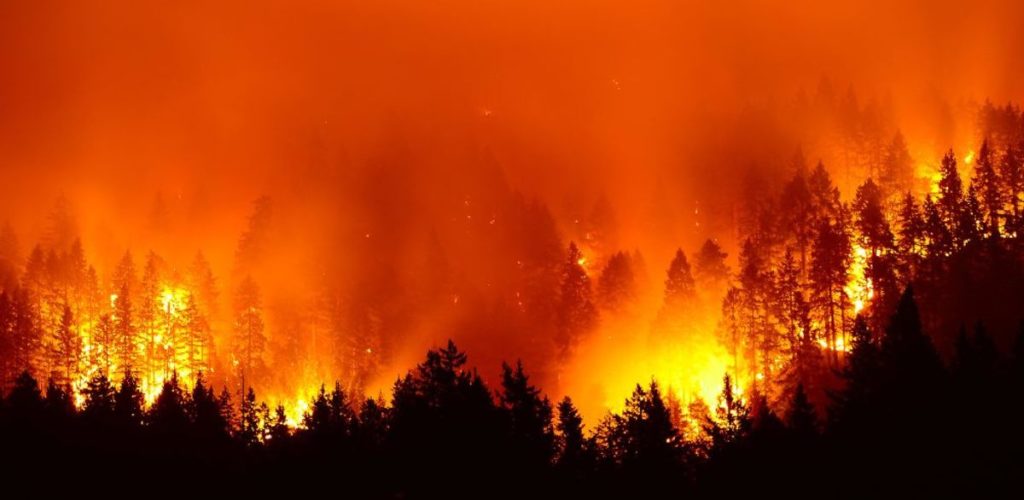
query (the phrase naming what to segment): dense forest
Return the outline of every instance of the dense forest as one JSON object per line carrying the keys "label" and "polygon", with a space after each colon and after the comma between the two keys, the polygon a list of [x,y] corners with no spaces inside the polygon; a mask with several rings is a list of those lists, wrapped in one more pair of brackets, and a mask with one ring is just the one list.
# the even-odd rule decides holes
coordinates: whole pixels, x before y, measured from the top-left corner
{"label": "dense forest", "polygon": [[[260,283],[248,271],[260,257],[273,204],[265,197],[257,201],[236,250],[229,300],[221,300],[218,281],[201,252],[185,269],[170,265],[150,251],[139,273],[129,251],[104,278],[88,262],[66,201],[59,201],[50,218],[49,236],[21,260],[11,227],[0,233],[0,390],[0,439],[8,479],[47,470],[91,484],[184,477],[252,490],[270,482],[312,489],[321,481],[358,496],[403,497],[526,495],[623,496],[671,491],[707,496],[753,492],[863,496],[892,490],[932,495],[1009,486],[1024,472],[1024,146],[1024,116],[1016,106],[985,105],[978,112],[980,144],[962,157],[946,151],[935,174],[921,178],[901,136],[862,144],[870,167],[851,198],[843,198],[827,167],[795,153],[779,190],[750,182],[735,215],[739,245],[734,271],[721,244],[710,238],[694,253],[677,250],[660,281],[660,307],[649,340],[654,351],[716,308],[713,336],[726,354],[712,393],[674,386],[654,372],[606,415],[583,415],[570,394],[553,402],[529,376],[531,366],[510,358],[495,378],[483,375],[453,342],[432,349],[384,393],[369,390],[388,346],[387,327],[371,309],[331,314],[352,304],[326,304],[319,310],[344,336],[323,338],[297,333],[274,349],[325,349],[333,376],[300,403],[260,396],[281,372],[295,371],[296,355],[271,364]],[[519,200],[524,256],[518,282],[507,284],[503,313],[542,325],[552,376],[604,322],[629,313],[647,265],[641,253],[603,248],[602,225],[595,225],[578,241],[561,242],[544,207]],[[460,302],[439,256],[430,256],[418,309]]]}

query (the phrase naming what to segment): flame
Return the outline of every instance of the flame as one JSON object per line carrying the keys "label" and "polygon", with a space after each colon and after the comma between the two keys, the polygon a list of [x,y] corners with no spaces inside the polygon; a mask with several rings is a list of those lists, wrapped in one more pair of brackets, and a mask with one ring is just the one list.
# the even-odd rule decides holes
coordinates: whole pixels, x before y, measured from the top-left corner
{"label": "flame", "polygon": [[870,251],[858,245],[854,245],[849,273],[849,280],[844,288],[844,291],[851,301],[854,309],[854,313],[860,313],[870,302],[874,296],[873,286],[870,279],[865,276]]}

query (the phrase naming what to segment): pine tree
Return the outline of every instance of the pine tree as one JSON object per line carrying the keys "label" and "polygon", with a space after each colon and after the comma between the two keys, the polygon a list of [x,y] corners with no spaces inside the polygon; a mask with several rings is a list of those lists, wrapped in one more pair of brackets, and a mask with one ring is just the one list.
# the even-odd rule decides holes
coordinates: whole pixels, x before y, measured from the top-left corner
{"label": "pine tree", "polygon": [[385,443],[389,433],[389,409],[382,399],[365,398],[359,410],[357,433],[360,446],[362,450],[378,450]]}
{"label": "pine tree", "polygon": [[884,199],[909,191],[913,188],[914,175],[913,162],[902,134],[897,132],[886,149],[879,177],[879,185]]}
{"label": "pine tree", "polygon": [[52,365],[58,367],[62,370],[60,383],[70,384],[77,379],[80,367],[82,348],[82,340],[74,327],[74,323],[71,307],[65,304],[58,329],[53,334],[51,345]]}
{"label": "pine tree", "polygon": [[982,215],[982,226],[986,235],[995,238],[1000,236],[1000,228],[1003,217],[1003,210],[1005,197],[1003,193],[1002,181],[996,168],[994,154],[989,144],[987,137],[983,142],[976,158],[974,176],[971,185],[978,189],[978,198]]}
{"label": "pine tree", "polygon": [[517,362],[515,369],[503,363],[502,384],[502,391],[500,395],[501,408],[505,411],[511,424],[512,442],[518,456],[517,462],[538,466],[549,463],[554,453],[554,437],[552,423],[552,408],[547,398],[541,396],[540,390],[530,384],[521,362]]}
{"label": "pine tree", "polygon": [[944,367],[929,338],[923,331],[917,304],[912,287],[908,287],[903,293],[896,311],[892,317],[881,345],[880,354],[887,382],[886,387],[892,390],[907,389],[922,397],[935,395],[928,392],[935,389],[937,383],[944,378]]}
{"label": "pine tree", "polygon": [[356,418],[351,406],[347,393],[343,390],[340,383],[336,381],[329,400],[329,412],[330,424],[333,431],[339,438],[346,438],[350,436],[352,432]]}
{"label": "pine tree", "polygon": [[128,284],[123,284],[114,301],[115,345],[114,356],[118,370],[125,371],[134,371],[136,363],[138,346],[133,317],[133,310],[131,302],[131,291]]}
{"label": "pine tree", "polygon": [[636,283],[629,256],[622,252],[617,252],[608,260],[599,277],[597,291],[598,303],[608,311],[618,311],[630,305],[636,296]]}
{"label": "pine tree", "polygon": [[253,208],[248,220],[246,230],[239,239],[235,254],[236,271],[244,274],[249,272],[262,260],[269,237],[269,231],[272,220],[273,210],[273,204],[271,198],[265,195],[256,199],[253,203]]}
{"label": "pine tree", "polygon": [[115,398],[117,394],[109,379],[104,372],[100,372],[91,378],[82,392],[85,397],[83,412],[84,416],[98,422],[107,422],[115,415]]}
{"label": "pine tree", "polygon": [[800,276],[801,272],[788,246],[778,267],[773,296],[772,311],[781,327],[787,343],[787,349],[791,354],[795,354],[800,342],[801,337],[807,329],[809,320],[809,307],[803,297],[801,290]]}
{"label": "pine tree", "polygon": [[682,304],[692,300],[696,294],[696,287],[691,271],[689,263],[682,249],[677,249],[674,257],[668,269],[665,284],[665,296],[664,301],[665,305],[677,308]]}
{"label": "pine tree", "polygon": [[[947,228],[955,228],[959,221],[963,198],[963,185],[956,164],[956,158],[950,149],[941,160],[938,200],[936,202],[937,209],[942,221]],[[958,247],[960,242],[954,242]]]}
{"label": "pine tree", "polygon": [[[966,245],[973,241],[979,241],[985,234],[985,223],[983,209],[975,186],[972,182],[968,187],[968,189],[964,196],[961,210],[959,214],[958,223],[954,231],[956,235],[954,239],[961,245]],[[994,236],[998,238],[998,224]]]}
{"label": "pine tree", "polygon": [[872,180],[868,178],[857,190],[853,206],[853,211],[855,215],[855,226],[859,244],[869,251],[871,255],[879,255],[892,249],[894,238],[887,219],[881,191]]}
{"label": "pine tree", "polygon": [[52,378],[48,380],[45,399],[44,400],[44,409],[51,420],[56,424],[62,427],[68,425],[67,420],[74,415],[76,411],[71,395],[70,386],[63,386],[59,384]]}
{"label": "pine tree", "polygon": [[279,446],[287,442],[291,435],[291,430],[288,424],[288,419],[283,405],[279,405],[275,407],[273,420],[269,428],[268,438],[272,444]]}
{"label": "pine tree", "polygon": [[126,371],[123,376],[118,390],[114,397],[114,412],[117,419],[122,425],[130,427],[137,427],[141,425],[145,416],[144,409],[144,404],[145,398],[139,387],[138,381],[132,372]]}
{"label": "pine tree", "polygon": [[558,405],[558,416],[556,426],[559,438],[559,453],[557,461],[559,466],[572,471],[578,471],[586,466],[587,458],[587,442],[584,434],[582,418],[573,404],[571,399],[567,395]]}
{"label": "pine tree", "polygon": [[0,397],[6,393],[9,386],[15,378],[17,373],[17,367],[14,361],[14,355],[16,333],[15,329],[15,311],[11,296],[7,290],[0,290]]}
{"label": "pine tree", "polygon": [[822,327],[826,342],[832,354],[832,364],[837,362],[836,355],[839,339],[845,330],[845,297],[844,287],[848,281],[849,266],[851,251],[849,234],[843,226],[826,220],[821,222],[816,239],[812,259],[812,267],[809,275],[813,297],[814,310]]}
{"label": "pine tree", "polygon": [[560,355],[564,358],[571,352],[582,337],[597,325],[597,312],[592,302],[590,280],[583,265],[584,257],[574,242],[570,243],[567,258],[563,266],[561,288],[557,309],[558,336],[557,341]]}
{"label": "pine tree", "polygon": [[12,339],[12,361],[15,369],[33,372],[41,368],[38,356],[42,342],[42,331],[37,309],[33,307],[31,296],[25,288],[19,288],[14,291],[12,299]]}
{"label": "pine tree", "polygon": [[255,392],[250,386],[247,391],[241,399],[240,414],[239,440],[245,445],[251,447],[259,445],[261,441],[259,408],[257,407]]}
{"label": "pine tree", "polygon": [[801,277],[806,270],[808,262],[810,245],[814,234],[815,220],[814,206],[807,180],[806,168],[801,157],[798,163],[796,171],[793,177],[784,187],[781,195],[780,206],[784,230],[790,233],[786,240],[791,241],[797,251],[798,261]]}
{"label": "pine tree", "polygon": [[92,348],[89,353],[91,358],[87,361],[93,366],[105,373],[111,373],[111,369],[115,358],[114,354],[117,352],[117,334],[115,324],[110,314],[105,314],[100,316],[93,331]]}
{"label": "pine tree", "polygon": [[234,348],[233,352],[238,364],[239,376],[246,383],[251,383],[263,373],[263,354],[266,342],[259,289],[253,280],[247,276],[238,287],[235,297],[235,320],[233,344]]}
{"label": "pine tree", "polygon": [[658,385],[652,381],[647,391],[640,385],[636,386],[630,398],[626,400],[625,406],[621,414],[613,416],[615,428],[613,446],[617,448],[615,455],[621,458],[622,465],[630,469],[657,477],[669,471],[680,463],[683,443],[677,429],[673,426],[671,416],[664,402]]}
{"label": "pine tree", "polygon": [[229,436],[229,425],[222,412],[216,396],[212,387],[207,388],[201,371],[197,376],[189,403],[190,418],[199,436],[206,440],[225,439]]}
{"label": "pine tree", "polygon": [[945,257],[951,255],[953,248],[953,238],[949,227],[943,219],[937,204],[933,203],[932,198],[928,195],[925,199],[923,208],[924,214],[924,219],[923,232],[926,243],[925,245],[928,257],[933,259],[937,257]]}
{"label": "pine tree", "polygon": [[818,434],[818,423],[814,408],[809,400],[802,384],[798,384],[793,394],[786,417],[786,423],[788,427],[798,439],[808,439]]}
{"label": "pine tree", "polygon": [[328,433],[331,425],[330,414],[330,407],[326,391],[324,385],[321,385],[319,392],[313,399],[310,405],[310,409],[303,415],[303,426],[309,431],[315,434],[323,434]]}
{"label": "pine tree", "polygon": [[221,392],[217,399],[217,404],[220,414],[228,429],[232,431],[239,428],[231,399],[231,393],[227,387],[223,387]]}
{"label": "pine tree", "polygon": [[907,192],[904,196],[897,214],[898,228],[898,236],[896,246],[903,268],[903,281],[910,281],[917,271],[920,259],[924,252],[925,231],[923,218],[915,199],[911,193]]}
{"label": "pine tree", "polygon": [[178,320],[181,324],[182,338],[184,345],[185,356],[184,371],[194,376],[210,369],[210,358],[209,354],[211,342],[208,321],[199,308],[195,294],[189,293],[185,307],[179,314]]}
{"label": "pine tree", "polygon": [[145,357],[141,364],[151,386],[155,384],[157,375],[164,372],[166,367],[163,344],[165,331],[160,325],[161,307],[159,303],[160,295],[160,282],[159,259],[154,252],[149,252],[146,262],[136,298],[134,318],[136,322],[137,334],[140,338],[145,353]]}
{"label": "pine tree", "polygon": [[696,258],[693,272],[696,281],[701,284],[702,289],[709,288],[717,288],[724,285],[728,280],[730,275],[730,271],[725,261],[727,255],[715,241],[708,239],[702,246]]}
{"label": "pine tree", "polygon": [[752,424],[748,407],[736,393],[731,377],[727,373],[723,379],[723,388],[718,400],[715,410],[715,418],[705,422],[705,430],[712,439],[713,446],[717,448],[741,441],[749,435]]}
{"label": "pine tree", "polygon": [[1024,137],[1018,144],[1008,146],[999,164],[998,175],[1001,181],[1000,186],[1002,190],[1002,203],[1006,209],[1007,233],[1016,237],[1024,235],[1024,198]]}
{"label": "pine tree", "polygon": [[151,427],[159,433],[171,436],[181,436],[189,424],[187,411],[188,403],[179,382],[176,374],[172,373],[171,377],[164,381],[161,391],[154,402],[148,413],[147,418]]}
{"label": "pine tree", "polygon": [[843,392],[834,394],[833,408],[830,413],[839,426],[847,427],[861,423],[867,424],[869,415],[881,389],[882,380],[880,353],[866,319],[858,315],[853,330],[851,352],[846,366],[841,374],[846,384]]}
{"label": "pine tree", "polygon": [[43,410],[43,398],[38,383],[27,370],[23,370],[15,380],[12,388],[4,400],[6,412],[17,422],[37,418]]}
{"label": "pine tree", "polygon": [[819,161],[808,180],[808,186],[811,196],[813,219],[813,228],[819,227],[822,220],[834,219],[839,213],[841,204],[838,189],[834,186],[831,178],[823,163]]}
{"label": "pine tree", "polygon": [[188,286],[195,298],[199,312],[208,319],[216,317],[219,311],[218,304],[218,299],[219,295],[217,286],[217,282],[210,265],[204,255],[200,251],[195,257],[189,270],[188,281]]}

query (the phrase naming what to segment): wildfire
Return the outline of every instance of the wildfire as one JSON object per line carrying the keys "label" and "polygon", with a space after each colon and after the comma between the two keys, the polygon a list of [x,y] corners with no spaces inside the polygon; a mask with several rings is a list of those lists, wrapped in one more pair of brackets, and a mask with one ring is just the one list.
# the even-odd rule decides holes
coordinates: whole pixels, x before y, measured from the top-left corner
{"label": "wildfire", "polygon": [[856,244],[853,250],[851,264],[849,270],[850,279],[844,288],[846,294],[852,302],[855,313],[860,313],[870,302],[874,296],[874,290],[870,279],[865,276],[870,251]]}

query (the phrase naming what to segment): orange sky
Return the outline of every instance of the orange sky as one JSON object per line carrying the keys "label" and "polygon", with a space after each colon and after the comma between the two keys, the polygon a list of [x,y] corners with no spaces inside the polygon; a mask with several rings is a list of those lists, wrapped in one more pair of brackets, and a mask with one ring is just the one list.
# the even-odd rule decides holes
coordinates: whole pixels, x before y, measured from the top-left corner
{"label": "orange sky", "polygon": [[[568,239],[573,219],[605,194],[615,207],[622,247],[644,249],[658,274],[677,245],[693,250],[706,237],[730,238],[728,214],[696,231],[686,218],[700,201],[727,207],[743,170],[785,164],[800,138],[816,133],[787,122],[784,110],[798,95],[814,95],[824,78],[840,96],[852,87],[862,100],[889,103],[896,123],[914,141],[939,147],[961,147],[967,132],[946,127],[944,117],[970,102],[1020,100],[1024,95],[1024,70],[1017,48],[1024,47],[1024,8],[1015,1],[937,1],[773,2],[605,1],[147,2],[114,0],[99,2],[5,2],[0,5],[0,218],[15,225],[25,250],[44,232],[47,212],[61,192],[72,202],[91,258],[106,272],[127,247],[142,255],[150,247],[181,262],[202,248],[226,276],[252,200],[263,193],[272,196],[279,225],[269,277],[283,296],[303,287],[295,277],[321,271],[318,259],[327,254],[351,272],[361,261],[350,235],[391,234],[398,259],[421,250],[401,235],[426,233],[472,192],[483,205],[496,179],[547,204]],[[160,234],[148,225],[158,195],[173,214],[173,226]],[[678,220],[662,231],[650,214],[656,210]]]}

